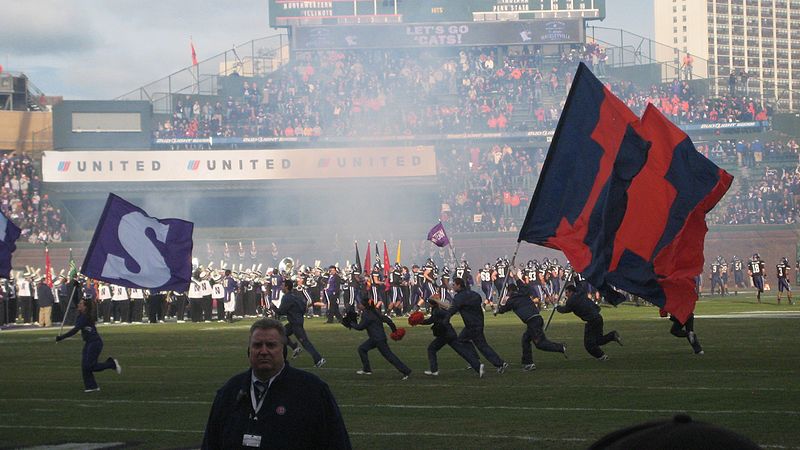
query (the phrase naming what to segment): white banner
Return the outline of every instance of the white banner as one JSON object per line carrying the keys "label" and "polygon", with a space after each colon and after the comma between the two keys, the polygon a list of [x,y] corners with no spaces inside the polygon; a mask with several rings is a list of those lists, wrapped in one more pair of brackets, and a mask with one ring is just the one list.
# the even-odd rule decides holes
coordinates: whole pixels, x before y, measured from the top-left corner
{"label": "white banner", "polygon": [[433,146],[410,147],[344,148],[270,150],[233,150],[161,151],[153,150],[131,151],[45,151],[42,160],[43,182],[141,182],[164,181],[211,181],[390,177],[436,176],[436,158]]}

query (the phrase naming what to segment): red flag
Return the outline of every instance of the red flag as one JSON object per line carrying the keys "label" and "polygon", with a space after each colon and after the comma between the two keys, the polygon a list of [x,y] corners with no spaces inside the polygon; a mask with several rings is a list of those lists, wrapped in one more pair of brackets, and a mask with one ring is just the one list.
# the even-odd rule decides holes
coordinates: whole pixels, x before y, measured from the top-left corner
{"label": "red flag", "polygon": [[367,251],[365,257],[365,262],[364,273],[368,278],[370,275],[371,270],[370,251],[370,244],[368,240]]}
{"label": "red flag", "polygon": [[48,247],[46,245],[45,250],[45,282],[51,289],[53,285],[52,274],[52,268],[50,256]]}
{"label": "red flag", "polygon": [[593,76],[585,65],[580,64],[518,239],[562,250],[574,267],[614,305],[625,299],[614,287],[644,298],[675,316],[683,324],[695,308],[694,276],[702,271],[704,238],[707,230],[704,218],[729,188],[733,177],[697,152],[689,137],[665,118],[650,104],[640,122],[631,111]]}
{"label": "red flag", "polygon": [[386,241],[384,239],[383,244],[384,247],[383,252],[384,252],[383,257],[385,287],[385,291],[388,291],[390,288],[389,273],[390,263]]}
{"label": "red flag", "polygon": [[191,53],[192,63],[194,66],[198,65],[198,62],[196,53],[195,48],[192,41],[190,40]]}

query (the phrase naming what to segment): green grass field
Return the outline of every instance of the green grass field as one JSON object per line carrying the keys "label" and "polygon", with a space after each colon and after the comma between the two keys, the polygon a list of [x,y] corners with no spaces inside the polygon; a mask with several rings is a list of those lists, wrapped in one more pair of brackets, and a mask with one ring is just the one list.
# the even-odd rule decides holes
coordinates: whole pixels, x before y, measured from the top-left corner
{"label": "green grass field", "polygon": [[[404,318],[396,321],[409,329],[405,340],[389,345],[415,371],[407,382],[375,352],[370,353],[374,374],[367,378],[354,373],[361,365],[355,348],[367,335],[315,319],[305,322],[311,340],[329,362],[323,369],[314,369],[306,352],[292,364],[319,374],[331,386],[343,413],[355,449],[424,448],[544,448],[561,449],[584,448],[606,433],[624,426],[686,412],[696,419],[711,422],[740,432],[766,448],[800,448],[800,345],[800,306],[776,305],[774,298],[759,306],[751,295],[700,300],[695,327],[706,355],[694,356],[686,340],[670,336],[668,320],[657,317],[657,308],[627,305],[603,310],[607,330],[618,329],[625,347],[610,343],[605,348],[611,359],[606,362],[595,361],[582,348],[583,325],[573,316],[556,315],[547,334],[551,340],[567,342],[570,357],[533,350],[538,371],[522,372],[519,341],[524,327],[513,314],[486,318],[489,343],[513,366],[502,376],[491,370],[480,380],[449,347],[440,352],[440,377],[432,378],[422,374],[427,367],[426,348],[432,337],[429,328],[409,328]],[[135,448],[198,448],[214,392],[232,375],[246,368],[247,330],[252,320],[230,323],[99,326],[106,345],[102,357],[117,357],[125,370],[120,377],[111,370],[96,375],[103,391],[84,395],[80,374],[81,340],[79,335],[57,345],[53,340],[57,330],[0,331],[0,449],[74,442],[119,442]]]}

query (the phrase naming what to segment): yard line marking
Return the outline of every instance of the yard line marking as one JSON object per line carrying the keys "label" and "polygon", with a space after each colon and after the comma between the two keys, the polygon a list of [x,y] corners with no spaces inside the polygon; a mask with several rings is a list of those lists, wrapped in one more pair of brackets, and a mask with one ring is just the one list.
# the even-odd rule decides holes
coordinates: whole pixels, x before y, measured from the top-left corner
{"label": "yard line marking", "polygon": [[[517,435],[495,435],[423,432],[348,432],[348,434],[358,436],[385,436],[389,437],[412,436],[447,437],[483,438],[498,439],[513,439],[531,441],[553,441],[576,442],[584,442],[589,439],[583,438],[550,438],[533,436]],[[29,429],[57,429],[61,430],[110,431],[135,432],[154,432],[177,433],[195,433],[199,434],[204,433],[204,430],[151,429],[114,427],[89,427],[67,426],[21,425],[0,425],[0,428]]]}
{"label": "yard line marking", "polygon": [[537,407],[515,406],[485,406],[463,405],[415,405],[393,404],[357,405],[351,404],[339,404],[340,407],[348,407],[364,408],[369,406],[402,409],[428,409],[432,410],[449,409],[501,410],[532,411],[548,411],[555,412],[562,411],[585,412],[619,412],[642,413],[657,413],[672,414],[684,412],[704,414],[775,414],[800,415],[800,411],[784,411],[774,410],[770,411],[758,410],[710,410],[688,409],[649,409],[627,408],[604,408],[582,407]]}
{"label": "yard line marking", "polygon": [[701,319],[782,319],[796,319],[800,318],[800,312],[786,311],[787,312],[775,311],[758,311],[754,312],[746,312],[724,313],[717,314],[697,315],[696,318]]}
{"label": "yard line marking", "polygon": [[761,387],[755,387],[751,388],[743,387],[719,387],[697,386],[680,387],[674,386],[625,386],[603,385],[596,386],[590,385],[577,386],[581,387],[615,389],[635,389],[677,391],[691,390],[708,391],[745,391],[749,392],[754,391],[777,392],[795,392],[800,391],[800,389],[779,388]]}
{"label": "yard line marking", "polygon": [[6,425],[0,424],[0,428],[15,429],[49,429],[70,430],[105,431],[139,432],[153,432],[176,433],[195,433],[200,434],[204,433],[204,430],[187,430],[159,429],[137,428],[111,427],[89,427],[67,426],[39,425]]}
{"label": "yard line marking", "polygon": [[[618,385],[596,385],[591,384],[573,384],[572,387],[578,389],[617,389],[663,391],[704,391],[727,392],[800,392],[800,388],[768,387],[723,387],[701,386],[640,386]],[[469,384],[469,380],[464,380],[466,383],[426,383],[426,387],[439,388],[453,388],[468,387],[472,389],[495,389],[499,387],[494,384]],[[333,386],[364,387],[370,387],[375,386],[376,382],[340,380],[327,380],[328,384]],[[165,382],[134,380],[110,380],[103,383],[109,385],[163,385]],[[19,383],[29,383],[30,379],[6,379],[6,384]],[[215,381],[208,381],[194,384],[206,386],[218,386],[221,382]],[[66,381],[70,378],[52,379],[50,381]],[[13,399],[0,399],[1,401]],[[29,400],[20,398],[19,400]]]}
{"label": "yard line marking", "polygon": [[[587,442],[588,438],[553,438],[536,436],[516,435],[497,435],[458,433],[412,432],[357,432],[349,431],[348,434],[354,436],[385,436],[389,437],[420,436],[451,438],[478,438],[501,439],[511,439],[538,442],[552,441],[571,442]],[[8,425],[0,424],[0,429],[54,429],[72,431],[108,431],[131,432],[155,432],[185,434],[203,434],[205,430],[197,430],[185,429],[181,430],[169,429],[136,428],[114,427],[88,427],[41,425]],[[800,449],[800,447],[779,445],[759,444],[763,448],[790,449]]]}
{"label": "yard line marking", "polygon": [[478,438],[501,439],[511,439],[542,442],[544,441],[585,442],[589,440],[585,438],[552,438],[535,436],[519,435],[496,435],[484,434],[452,433],[420,432],[349,432],[347,434],[359,436],[385,436],[389,437],[414,436],[443,437],[448,438],[452,437],[465,438]]}
{"label": "yard line marking", "polygon": [[[705,414],[729,414],[733,415],[740,414],[782,414],[795,416],[800,415],[800,411],[762,410],[711,410],[689,409],[653,409],[631,408],[606,408],[584,407],[545,407],[523,406],[501,406],[447,405],[419,405],[397,404],[341,404],[338,406],[349,408],[384,407],[399,409],[425,409],[429,410],[454,409],[499,410],[534,411],[553,411],[596,412],[663,413],[671,414],[686,412]],[[183,401],[151,400],[116,399],[97,399],[90,403],[95,404],[99,403],[114,404],[176,404],[209,405],[212,401],[189,400]],[[64,398],[60,399],[50,398],[0,398],[0,402],[29,401],[51,402],[56,401],[74,401],[74,398]]]}
{"label": "yard line marking", "polygon": [[[199,405],[210,405],[212,400],[205,401],[195,400],[170,401],[164,400],[145,400],[123,399],[95,399],[90,402],[93,404],[101,403],[114,404],[182,404]],[[11,402],[15,401],[26,402],[46,402],[50,401],[61,402],[68,402],[75,401],[75,398],[48,399],[42,398],[0,398],[0,402]]]}
{"label": "yard line marking", "polygon": [[[765,369],[688,369],[681,372],[717,374],[722,373],[747,374],[768,374],[793,375],[800,374],[800,370],[784,369],[769,370]],[[291,365],[300,369],[323,373],[328,372],[351,372],[355,377],[355,368],[329,367],[315,368],[311,365]],[[571,367],[564,365],[541,368],[537,371],[567,371],[586,372],[586,367]],[[74,369],[75,365],[64,366],[58,365],[42,364],[40,365],[25,365],[26,369],[51,369],[70,370]],[[156,369],[163,370],[166,366],[150,365],[129,365],[125,369]],[[602,372],[611,373],[631,374],[631,369],[616,369],[604,368]],[[441,369],[441,371],[455,373],[474,374],[474,371],[469,371],[462,369]],[[195,370],[198,366],[169,366],[169,370]],[[663,373],[664,369],[643,369],[636,369],[636,373],[646,373],[650,372]],[[242,365],[214,365],[215,369],[227,368],[240,370]],[[373,369],[373,373],[398,373],[393,369]],[[512,369],[520,367],[512,365]],[[487,372],[491,369],[487,366]],[[585,360],[589,362],[589,357]],[[477,376],[472,376],[477,380]]]}

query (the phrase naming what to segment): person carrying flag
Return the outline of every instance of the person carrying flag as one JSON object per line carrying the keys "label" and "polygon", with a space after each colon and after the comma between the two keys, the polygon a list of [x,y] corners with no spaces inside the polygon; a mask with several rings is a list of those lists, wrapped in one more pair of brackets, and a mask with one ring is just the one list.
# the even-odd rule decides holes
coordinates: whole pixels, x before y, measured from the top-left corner
{"label": "person carrying flag", "polygon": [[482,302],[480,295],[466,287],[466,283],[463,279],[455,278],[453,284],[456,292],[451,309],[451,315],[460,313],[464,323],[464,327],[458,337],[459,342],[466,344],[469,351],[477,356],[477,350],[492,364],[496,367],[498,373],[504,373],[509,366],[492,348],[488,343],[484,334],[484,312],[481,306]]}
{"label": "person carrying flag", "polygon": [[557,306],[556,310],[560,313],[573,313],[585,322],[584,339],[584,346],[588,353],[600,361],[604,361],[608,360],[608,355],[604,353],[600,347],[611,341],[615,341],[621,346],[622,344],[619,333],[615,330],[603,335],[603,319],[598,305],[592,301],[588,299],[586,292],[578,289],[573,285],[569,285],[565,287],[564,292],[567,299],[563,305]]}
{"label": "person carrying flag", "polygon": [[704,355],[704,350],[700,344],[696,334],[694,331],[694,313],[690,314],[685,322],[681,323],[679,319],[674,316],[663,309],[659,309],[659,313],[661,317],[665,317],[669,316],[669,320],[673,323],[669,333],[676,337],[686,337],[696,355]]}
{"label": "person carrying flag", "polygon": [[82,354],[82,371],[85,393],[101,391],[94,377],[94,372],[97,372],[109,369],[113,369],[120,375],[122,371],[122,367],[116,359],[109,357],[102,363],[98,363],[98,358],[103,349],[103,342],[96,328],[93,311],[94,303],[85,299],[79,302],[77,307],[79,313],[73,328],[67,332],[59,335],[55,337],[56,343],[72,336],[80,330],[84,343]]}
{"label": "person carrying flag", "polygon": [[423,312],[415,312],[413,317],[409,317],[409,322],[412,326],[419,325],[431,325],[431,330],[434,336],[434,340],[428,345],[427,350],[430,369],[423,372],[427,375],[432,376],[439,376],[437,352],[446,345],[448,345],[469,364],[471,368],[477,372],[480,378],[484,376],[485,366],[479,360],[475,352],[470,352],[464,343],[458,341],[458,336],[450,321],[450,315],[448,311],[450,305],[446,303],[442,303],[438,295],[434,295],[428,300],[431,307],[431,315],[427,318],[417,322],[417,317],[421,318],[424,317]]}
{"label": "person carrying flag", "polygon": [[522,358],[523,370],[531,371],[536,369],[532,356],[531,341],[540,350],[550,352],[561,352],[566,358],[566,344],[549,341],[543,330],[544,323],[539,310],[532,300],[528,287],[524,285],[508,284],[506,288],[509,297],[499,302],[498,314],[513,311],[524,324],[525,322],[527,328],[522,337]]}

